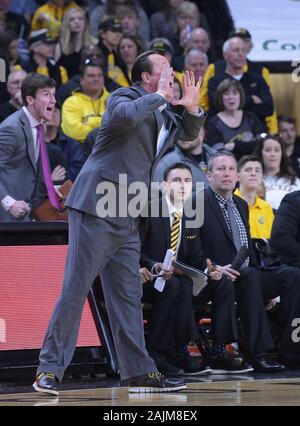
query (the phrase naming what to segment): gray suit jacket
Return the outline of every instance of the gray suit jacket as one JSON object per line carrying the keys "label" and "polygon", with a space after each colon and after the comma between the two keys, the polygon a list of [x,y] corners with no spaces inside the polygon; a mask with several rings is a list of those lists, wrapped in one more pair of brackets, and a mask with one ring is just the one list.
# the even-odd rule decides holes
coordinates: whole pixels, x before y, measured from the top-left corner
{"label": "gray suit jacket", "polygon": [[[45,196],[45,189],[40,175],[39,168],[36,163],[31,128],[28,120],[23,110],[21,109],[10,116],[0,124],[0,201],[8,195],[17,200],[22,200],[32,203],[34,208]],[[0,221],[15,221],[16,219],[0,205]]]}
{"label": "gray suit jacket", "polygon": [[153,168],[162,156],[172,144],[176,134],[182,140],[192,140],[196,138],[204,118],[185,112],[182,118],[174,114],[170,109],[166,108],[167,120],[165,124],[169,132],[166,141],[156,157],[156,148],[159,131],[163,122],[163,117],[158,108],[165,103],[161,95],[156,93],[147,94],[140,86],[136,85],[130,88],[119,88],[110,97],[107,109],[103,117],[95,145],[91,154],[79,174],[67,199],[67,206],[97,216],[96,206],[101,195],[96,193],[97,185],[104,181],[113,182],[118,192],[119,174],[126,174],[128,183],[141,182],[148,186]]}

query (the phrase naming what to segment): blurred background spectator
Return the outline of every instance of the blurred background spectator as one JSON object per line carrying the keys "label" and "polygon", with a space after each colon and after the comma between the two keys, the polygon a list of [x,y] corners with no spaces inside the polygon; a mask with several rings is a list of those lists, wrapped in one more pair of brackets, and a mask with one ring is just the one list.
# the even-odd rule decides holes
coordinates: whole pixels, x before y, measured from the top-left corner
{"label": "blurred background spectator", "polygon": [[208,111],[210,115],[216,113],[213,106],[213,101],[218,85],[225,79],[229,77],[234,78],[242,84],[245,92],[245,109],[254,113],[259,117],[262,122],[266,124],[268,131],[272,132],[277,131],[277,118],[273,115],[273,120],[268,120],[267,117],[272,115],[274,111],[273,99],[269,87],[261,75],[245,71],[247,63],[246,57],[247,51],[245,42],[239,37],[232,37],[225,42],[223,48],[223,52],[225,63],[216,63],[209,66],[206,72],[201,90],[200,104],[204,109]]}
{"label": "blurred background spectator", "polygon": [[299,178],[300,176],[300,142],[299,137],[297,138],[296,120],[288,115],[283,115],[278,117],[279,132],[284,145],[287,156],[290,158],[291,164],[296,173]]}
{"label": "blurred background spectator", "polygon": [[37,9],[34,14],[32,20],[31,27],[31,31],[34,31],[46,28],[49,32],[50,37],[54,39],[58,38],[60,33],[63,18],[66,12],[71,9],[79,6],[75,1],[71,0],[49,0]]}
{"label": "blurred background spectator", "polygon": [[60,184],[69,179],[74,181],[76,178],[87,158],[78,142],[66,136],[61,129],[61,113],[58,107],[56,107],[53,119],[47,122],[45,137],[47,144],[47,148],[52,174],[52,179],[55,184]]}
{"label": "blurred background spectator", "polygon": [[153,14],[150,19],[150,30],[151,38],[163,37],[170,38],[174,38],[178,30],[177,19],[177,15],[178,9],[182,4],[185,0],[163,0],[161,5],[160,10]]}
{"label": "blurred background spectator", "polygon": [[0,19],[2,23],[1,25],[3,26],[2,30],[6,30],[6,29],[10,30],[14,32],[22,39],[27,37],[29,33],[29,27],[28,23],[23,15],[19,11],[17,12],[10,9],[11,4],[11,0],[0,0],[0,12],[2,17]]}
{"label": "blurred background spectator", "polygon": [[74,91],[72,95],[66,99],[62,106],[62,129],[65,134],[71,138],[81,143],[83,143],[89,133],[92,129],[99,128],[102,118],[106,108],[106,103],[109,93],[104,86],[104,76],[103,71],[99,63],[93,62],[88,60],[80,66],[80,88]]}
{"label": "blurred background spectator", "polygon": [[6,102],[0,104],[0,123],[4,120],[10,115],[20,109],[22,105],[21,86],[22,82],[28,74],[23,70],[13,71],[8,75],[7,86],[7,90],[11,98]]}
{"label": "blurred background spectator", "polygon": [[115,79],[116,82],[122,86],[127,87],[131,85],[131,71],[134,63],[138,55],[142,53],[144,50],[137,37],[132,35],[124,35],[121,39],[117,48],[117,54],[120,59],[120,68],[123,74],[119,76],[121,77]]}
{"label": "blurred background spectator", "polygon": [[[116,82],[107,76],[107,71],[105,67],[105,60],[104,55],[100,48],[94,44],[90,44],[84,48],[81,53],[81,63],[84,63],[89,60],[89,61],[99,63],[103,71],[105,84],[106,89],[110,92],[120,87]],[[80,88],[80,81],[79,68],[77,72],[66,84],[62,85],[57,89],[56,96],[57,101],[60,106],[62,105],[66,98],[72,95],[73,90]]]}
{"label": "blurred background spectator", "polygon": [[24,69],[28,72],[34,72],[51,77],[55,80],[58,88],[61,84],[65,84],[68,80],[68,74],[65,68],[61,66],[56,65],[52,60],[55,55],[56,41],[51,37],[46,29],[42,29],[40,30],[31,32],[28,41],[30,54],[28,59],[25,63],[25,60],[23,64]]}
{"label": "blurred background spectator", "polygon": [[263,166],[264,176],[263,178],[266,191],[266,201],[270,203],[273,209],[277,210],[283,198],[286,194],[300,189],[300,180],[291,166],[289,159],[286,154],[283,141],[279,135],[264,134],[260,139],[257,144],[254,154],[258,156],[262,162]]}
{"label": "blurred background spectator", "polygon": [[83,48],[92,43],[92,38],[90,34],[88,22],[86,14],[84,10],[80,8],[73,8],[68,10],[64,16],[60,33],[59,41],[55,55],[55,59],[59,65],[64,67],[67,71],[69,78],[78,72],[80,61],[80,56]]}
{"label": "blurred background spectator", "polygon": [[100,22],[102,22],[104,16],[115,16],[121,18],[124,7],[131,6],[136,6],[138,11],[139,19],[139,30],[138,34],[141,38],[145,40],[149,40],[150,33],[149,26],[149,21],[147,15],[144,10],[140,7],[136,5],[135,1],[131,0],[106,0],[105,4],[100,5],[95,8],[92,12],[90,18],[90,26],[91,32],[94,37],[98,37],[98,30]]}
{"label": "blurred background spectator", "polygon": [[207,138],[209,145],[218,150],[224,148],[233,152],[238,161],[243,155],[252,153],[256,143],[255,141],[256,135],[266,131],[266,127],[252,111],[244,111],[243,108],[245,101],[245,93],[242,85],[237,80],[231,79],[225,79],[219,85],[215,93],[214,108],[218,113],[209,120],[207,128]]}
{"label": "blurred background spectator", "polygon": [[24,56],[21,55],[19,47],[19,38],[17,34],[9,30],[0,32],[0,50],[5,56],[8,62],[9,66],[9,71],[18,70],[22,69],[28,60],[29,56],[28,54]]}

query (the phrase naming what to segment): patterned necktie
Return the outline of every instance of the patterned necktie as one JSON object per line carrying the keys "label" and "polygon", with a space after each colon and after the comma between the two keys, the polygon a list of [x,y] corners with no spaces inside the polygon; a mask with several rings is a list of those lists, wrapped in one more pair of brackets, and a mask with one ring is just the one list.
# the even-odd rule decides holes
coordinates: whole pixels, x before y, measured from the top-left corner
{"label": "patterned necktie", "polygon": [[228,199],[226,203],[226,204],[228,216],[229,217],[230,225],[232,233],[233,239],[234,244],[237,251],[237,253],[240,249],[242,245],[241,241],[240,234],[237,222],[235,217],[234,214],[231,203]]}
{"label": "patterned necktie", "polygon": [[50,167],[48,157],[47,151],[44,139],[44,128],[42,124],[37,125],[38,135],[38,139],[40,154],[43,173],[44,178],[44,182],[46,186],[49,199],[50,202],[53,207],[59,209],[60,207],[59,203],[54,187],[51,177]]}
{"label": "patterned necktie", "polygon": [[173,220],[171,230],[171,241],[170,248],[175,252],[175,256],[174,257],[176,256],[177,247],[179,238],[180,230],[181,214],[178,212],[173,212],[172,215],[174,219]]}

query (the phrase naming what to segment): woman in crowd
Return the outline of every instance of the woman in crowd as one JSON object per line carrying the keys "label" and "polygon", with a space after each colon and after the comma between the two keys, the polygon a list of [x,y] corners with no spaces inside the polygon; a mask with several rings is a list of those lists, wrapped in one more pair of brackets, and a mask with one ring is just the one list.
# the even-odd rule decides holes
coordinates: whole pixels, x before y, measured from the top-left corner
{"label": "woman in crowd", "polygon": [[31,27],[31,31],[36,31],[44,28],[48,30],[50,36],[54,39],[58,38],[60,33],[63,18],[66,12],[71,9],[79,6],[75,1],[71,0],[48,0],[41,6],[36,10],[32,18]]}
{"label": "woman in crowd", "polygon": [[121,39],[117,49],[117,54],[121,60],[124,66],[120,67],[122,72],[119,77],[115,77],[115,81],[122,86],[127,87],[131,85],[131,71],[136,58],[139,54],[143,52],[143,48],[139,41],[137,37],[127,35],[129,36],[123,36]]}
{"label": "woman in crowd", "polygon": [[214,101],[215,107],[219,112],[208,121],[207,130],[207,138],[208,144],[216,149],[226,149],[233,152],[238,161],[244,154],[251,154],[256,144],[255,139],[256,135],[265,131],[265,127],[254,113],[247,111],[243,111],[243,107],[245,100],[245,94],[242,85],[236,80],[228,78],[222,81],[217,88]]}
{"label": "woman in crowd", "polygon": [[284,145],[280,136],[278,135],[274,135],[266,134],[261,137],[257,144],[254,154],[258,156],[262,160],[264,172],[264,183],[266,191],[266,201],[270,203],[273,209],[277,210],[283,198],[286,194],[296,190],[300,190],[300,179],[296,177],[296,175],[290,164],[289,160],[285,152]]}
{"label": "woman in crowd", "polygon": [[56,60],[58,60],[58,64],[63,66],[68,71],[69,78],[78,73],[80,62],[80,56],[83,48],[92,43],[92,38],[89,31],[89,27],[85,11],[81,8],[74,8],[66,12],[63,19],[58,48],[56,54]]}
{"label": "woman in crowd", "polygon": [[9,63],[10,72],[14,71],[18,71],[23,69],[23,59],[20,55],[19,44],[19,36],[11,31],[7,30],[0,33],[0,50],[5,56]]}

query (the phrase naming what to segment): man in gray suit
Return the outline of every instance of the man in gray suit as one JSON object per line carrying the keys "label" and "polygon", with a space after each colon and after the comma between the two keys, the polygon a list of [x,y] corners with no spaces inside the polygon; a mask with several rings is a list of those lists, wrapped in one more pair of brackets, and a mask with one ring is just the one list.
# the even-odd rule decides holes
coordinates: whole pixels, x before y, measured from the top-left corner
{"label": "man in gray suit", "polygon": [[[74,353],[82,311],[87,294],[96,276],[100,275],[108,314],[118,359],[121,379],[129,381],[129,392],[156,392],[181,390],[186,387],[182,380],[165,378],[160,374],[145,348],[141,302],[142,290],[139,273],[140,244],[138,231],[139,212],[123,214],[130,202],[122,202],[124,194],[130,198],[128,185],[135,183],[149,185],[152,167],[169,147],[177,133],[183,141],[196,138],[203,120],[203,111],[198,108],[200,81],[196,82],[192,73],[187,72],[184,79],[183,97],[175,103],[185,106],[185,110],[180,121],[170,109],[169,101],[173,100],[173,87],[174,72],[165,58],[153,51],[147,51],[138,57],[132,69],[133,88],[119,88],[111,96],[92,152],[77,178],[67,200],[69,210],[69,248],[62,291],[51,318],[40,355],[40,362],[34,387],[37,391],[57,395],[59,382]],[[104,187],[108,187],[108,204],[117,200],[119,204],[105,214],[102,202],[106,197]],[[165,122],[161,112],[164,107]]]}
{"label": "man in gray suit", "polygon": [[39,167],[39,146],[37,138],[38,131],[37,128],[44,120],[52,120],[55,108],[55,90],[56,84],[54,80],[45,76],[38,74],[30,74],[23,80],[21,88],[22,99],[24,106],[19,110],[11,115],[0,124],[0,221],[31,221],[30,217],[31,207],[39,204],[46,195],[46,190],[44,186],[41,167]]}

